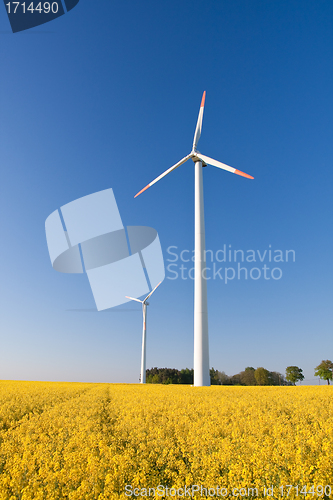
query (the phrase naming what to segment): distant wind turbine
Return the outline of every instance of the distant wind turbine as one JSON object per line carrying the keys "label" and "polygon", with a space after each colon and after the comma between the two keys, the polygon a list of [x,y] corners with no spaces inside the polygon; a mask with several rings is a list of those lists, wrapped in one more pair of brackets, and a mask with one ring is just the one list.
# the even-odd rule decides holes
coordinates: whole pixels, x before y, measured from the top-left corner
{"label": "distant wind turbine", "polygon": [[195,164],[195,283],[194,316],[194,386],[210,386],[208,327],[207,292],[207,286],[204,274],[206,265],[205,258],[205,236],[204,213],[202,167],[208,164],[253,180],[253,177],[241,171],[203,155],[197,150],[197,146],[201,133],[206,92],[204,91],[202,98],[199,114],[195,131],[192,149],[190,153],[151,182],[134,196],[136,197],[191,158]]}
{"label": "distant wind turbine", "polygon": [[126,298],[142,303],[143,321],[142,343],[141,364],[141,374],[140,383],[146,383],[146,341],[147,311],[147,307],[149,304],[147,301],[149,298],[161,283],[160,281],[153,290],[148,294],[146,298],[142,301],[136,298],[126,296]]}

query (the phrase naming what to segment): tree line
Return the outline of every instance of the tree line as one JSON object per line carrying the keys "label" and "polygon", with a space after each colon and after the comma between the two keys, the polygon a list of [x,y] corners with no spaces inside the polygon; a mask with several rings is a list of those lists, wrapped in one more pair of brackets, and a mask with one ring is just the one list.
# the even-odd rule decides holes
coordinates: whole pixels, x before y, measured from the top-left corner
{"label": "tree line", "polygon": [[[210,368],[211,385],[236,385],[251,386],[258,385],[260,386],[295,385],[297,381],[301,381],[304,379],[303,370],[296,366],[290,366],[286,368],[286,375],[274,371],[272,372],[262,367],[255,368],[253,367],[246,367],[244,371],[232,376],[225,375],[225,372]],[[146,382],[160,384],[193,384],[194,376],[194,370],[188,368],[179,370],[171,368],[156,368],[146,369]],[[329,384],[333,377],[333,363],[329,360],[323,360],[315,369],[315,376],[318,376]]]}

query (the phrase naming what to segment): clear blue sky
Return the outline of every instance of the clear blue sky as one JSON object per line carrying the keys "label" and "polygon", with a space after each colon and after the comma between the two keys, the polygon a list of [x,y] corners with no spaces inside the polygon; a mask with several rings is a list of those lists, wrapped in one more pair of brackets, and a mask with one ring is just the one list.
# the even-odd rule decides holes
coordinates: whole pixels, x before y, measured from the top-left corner
{"label": "clear blue sky", "polygon": [[[109,382],[137,382],[140,373],[141,315],[139,304],[128,304],[106,312],[71,311],[96,307],[86,275],[65,275],[52,270],[46,244],[44,225],[46,217],[58,207],[85,195],[112,187],[125,225],[148,225],[158,230],[165,258],[171,258],[166,249],[176,245],[178,254],[194,245],[194,169],[191,161],[135,199],[134,194],[190,151],[202,93],[208,91],[199,151],[256,177],[253,181],[210,167],[204,169],[206,246],[215,253],[225,245],[237,250],[295,250],[296,262],[276,263],[283,273],[281,280],[209,280],[208,285],[210,365],[231,375],[251,365],[283,372],[288,364],[303,367],[307,383],[316,383],[312,370],[323,359],[333,359],[332,310],[332,227],[333,5],[331,1],[193,1],[81,1],[70,13],[35,29],[12,35],[4,6],[0,10],[0,154],[1,176],[1,326],[0,379],[10,379]],[[152,299],[148,314],[147,367],[193,367],[193,280],[167,279],[174,276],[167,271],[165,280]],[[259,262],[247,264],[248,268],[264,266]]]}

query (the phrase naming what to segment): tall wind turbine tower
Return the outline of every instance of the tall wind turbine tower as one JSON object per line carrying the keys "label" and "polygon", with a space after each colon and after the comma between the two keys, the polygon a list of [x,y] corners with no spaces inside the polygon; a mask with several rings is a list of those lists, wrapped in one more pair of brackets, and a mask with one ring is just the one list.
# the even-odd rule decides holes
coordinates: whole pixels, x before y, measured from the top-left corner
{"label": "tall wind turbine tower", "polygon": [[195,273],[194,314],[194,386],[210,386],[208,327],[207,286],[205,272],[206,265],[205,256],[205,235],[204,212],[203,184],[202,171],[203,166],[211,165],[247,178],[253,179],[253,177],[241,171],[201,154],[197,149],[198,142],[201,134],[206,92],[204,91],[199,112],[191,153],[186,156],[155,179],[134,196],[136,197],[157,182],[187,161],[187,160],[192,159],[195,165]]}
{"label": "tall wind turbine tower", "polygon": [[126,298],[142,303],[143,320],[142,341],[141,364],[141,372],[140,383],[146,383],[146,342],[147,320],[147,307],[149,304],[147,301],[153,293],[161,283],[160,281],[153,290],[148,294],[144,300],[137,299],[132,297],[126,296]]}

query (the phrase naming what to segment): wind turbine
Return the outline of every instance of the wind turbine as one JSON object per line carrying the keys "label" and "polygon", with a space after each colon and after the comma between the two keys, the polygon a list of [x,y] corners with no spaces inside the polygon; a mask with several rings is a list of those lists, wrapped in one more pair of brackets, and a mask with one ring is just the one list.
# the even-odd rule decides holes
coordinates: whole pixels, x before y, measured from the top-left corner
{"label": "wind turbine", "polygon": [[195,164],[195,269],[194,328],[194,386],[210,386],[208,327],[207,292],[207,287],[206,280],[204,275],[206,266],[205,257],[205,238],[204,209],[202,167],[211,165],[247,178],[253,179],[253,177],[239,170],[201,154],[197,149],[197,145],[201,134],[206,91],[203,94],[196,127],[193,142],[192,151],[186,156],[155,179],[135,195],[136,197],[191,158]]}
{"label": "wind turbine", "polygon": [[146,297],[143,301],[139,300],[139,299],[127,296],[126,297],[126,298],[142,303],[143,321],[142,343],[141,364],[141,376],[140,383],[146,383],[146,336],[147,314],[147,307],[149,304],[147,301],[149,298],[161,283],[160,281],[156,286]]}

